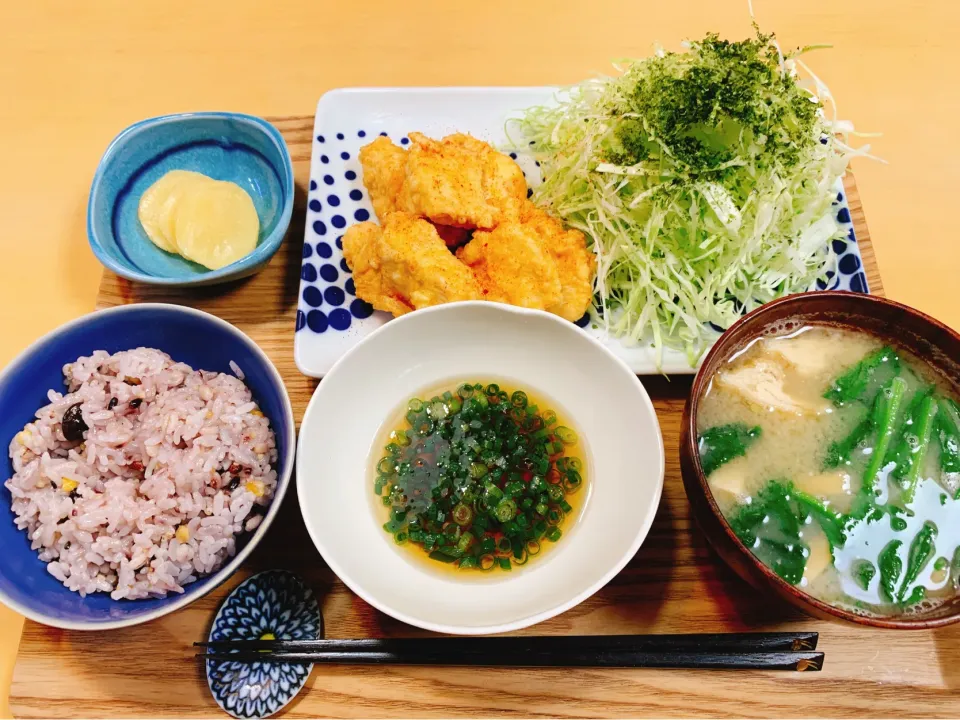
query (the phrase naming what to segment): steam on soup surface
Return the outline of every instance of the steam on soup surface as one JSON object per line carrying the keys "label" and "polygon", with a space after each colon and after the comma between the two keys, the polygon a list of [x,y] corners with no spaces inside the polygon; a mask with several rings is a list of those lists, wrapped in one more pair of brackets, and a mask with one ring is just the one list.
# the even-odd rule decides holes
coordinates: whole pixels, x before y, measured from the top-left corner
{"label": "steam on soup surface", "polygon": [[956,393],[921,360],[866,333],[811,325],[789,335],[759,339],[720,368],[712,378],[698,414],[699,456],[715,499],[736,534],[758,558],[788,582],[827,603],[865,614],[889,616],[931,608],[954,596],[960,588],[960,414]]}
{"label": "steam on soup surface", "polygon": [[588,492],[582,438],[541,398],[520,389],[489,383],[466,382],[412,398],[388,427],[375,462],[373,488],[385,511],[383,527],[399,545],[410,547],[415,556],[426,558],[435,566],[458,570],[505,571],[525,563],[559,540],[578,517]]}

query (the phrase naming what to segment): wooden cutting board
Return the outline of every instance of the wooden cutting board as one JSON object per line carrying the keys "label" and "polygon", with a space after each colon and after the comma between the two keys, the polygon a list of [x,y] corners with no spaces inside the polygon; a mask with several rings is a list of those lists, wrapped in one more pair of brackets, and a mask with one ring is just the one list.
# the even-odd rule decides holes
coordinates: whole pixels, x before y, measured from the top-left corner
{"label": "wooden cutting board", "polygon": [[[677,451],[681,412],[692,378],[642,378],[656,405],[667,452],[665,488],[656,522],[638,554],[612,582],[577,608],[530,629],[524,634],[666,633],[789,630],[818,630],[827,659],[821,673],[648,670],[493,669],[317,666],[299,697],[281,714],[293,717],[610,716],[939,716],[960,714],[960,625],[937,631],[896,632],[811,620],[749,588],[711,552],[693,523],[681,482]],[[235,585],[253,572],[282,567],[301,574],[321,600],[329,638],[425,635],[372,609],[353,594],[326,568],[304,529],[292,486],[279,520],[243,568],[221,588],[180,611],[147,625],[100,634],[64,631],[26,622],[13,680],[10,703],[17,717],[187,717],[224,716],[208,692],[201,663],[194,660],[192,642],[205,638],[218,605]],[[293,158],[297,187],[294,219],[285,243],[266,269],[253,278],[225,286],[187,291],[137,285],[106,272],[101,283],[97,307],[147,301],[179,303],[207,310],[241,327],[267,352],[285,379],[298,423],[317,381],[300,375],[293,362],[293,342],[313,126],[313,117],[272,118],[285,137]],[[847,177],[847,194],[870,288],[882,295],[881,282],[853,177]]]}

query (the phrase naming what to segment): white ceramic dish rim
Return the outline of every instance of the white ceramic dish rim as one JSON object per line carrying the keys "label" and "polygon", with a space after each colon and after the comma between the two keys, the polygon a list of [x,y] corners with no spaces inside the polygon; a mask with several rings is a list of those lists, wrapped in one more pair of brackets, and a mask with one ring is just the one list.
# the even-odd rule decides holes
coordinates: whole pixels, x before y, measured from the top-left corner
{"label": "white ceramic dish rim", "polygon": [[[143,624],[167,615],[207,595],[232,576],[263,538],[273,521],[289,487],[295,459],[296,442],[289,442],[284,459],[278,459],[278,464],[286,463],[287,471],[278,480],[275,494],[261,523],[245,546],[236,556],[213,575],[200,578],[194,583],[206,582],[210,585],[198,593],[191,594],[192,583],[185,587],[185,591],[179,598],[156,610],[133,618],[91,623],[78,622],[48,617],[16,602],[4,594],[0,595],[0,601],[20,615],[43,625],[69,630],[94,631],[111,630]],[[42,336],[16,356],[0,373],[0,384],[24,361],[37,345],[53,339],[64,332],[97,317],[145,309],[175,310],[211,321],[236,337],[253,350],[265,364],[271,374],[271,378],[282,390],[284,413],[291,429],[296,430],[290,397],[281,375],[271,360],[251,338],[232,324],[212,314],[193,308],[167,303],[134,303],[95,311],[65,323]]]}
{"label": "white ceramic dish rim", "polygon": [[[599,350],[608,355],[632,380],[640,391],[646,411],[651,415],[656,432],[658,459],[652,510],[638,529],[630,546],[623,555],[602,577],[570,599],[551,608],[510,622],[491,625],[465,627],[422,620],[397,611],[370,595],[353,581],[320,540],[308,520],[303,481],[304,475],[298,462],[296,479],[298,500],[305,526],[315,546],[329,567],[349,589],[370,605],[401,622],[430,631],[454,635],[485,635],[509,632],[529,627],[561,614],[585,601],[612,580],[636,554],[649,533],[662,497],[665,471],[665,452],[661,430],[653,403],[640,380],[625,362],[591,335],[582,335]],[[464,301],[428,307],[399,317],[377,328],[354,345],[336,361],[314,392],[304,414],[300,427],[309,426],[311,415],[326,384],[348,363],[364,344],[374,339],[387,328],[408,322],[412,318],[438,312],[449,312],[451,308],[480,306],[486,308],[493,306],[504,312],[541,319],[573,329],[577,327],[558,317],[547,312],[487,301]],[[304,436],[301,431],[297,444],[297,456],[299,460]]]}

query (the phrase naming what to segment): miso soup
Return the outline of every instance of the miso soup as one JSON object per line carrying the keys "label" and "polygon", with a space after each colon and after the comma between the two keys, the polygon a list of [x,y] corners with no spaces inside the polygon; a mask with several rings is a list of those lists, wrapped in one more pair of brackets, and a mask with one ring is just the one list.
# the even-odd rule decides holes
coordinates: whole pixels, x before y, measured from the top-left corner
{"label": "miso soup", "polygon": [[953,597],[960,588],[960,415],[957,393],[923,361],[866,333],[823,326],[809,326],[787,335],[762,337],[722,366],[712,378],[698,414],[699,453],[712,493],[732,529],[753,553],[785,580],[824,602],[863,614],[889,616],[929,609]]}
{"label": "miso soup", "polygon": [[435,568],[446,567],[456,571],[508,571],[526,564],[560,541],[579,516],[588,493],[589,474],[583,440],[568,419],[557,414],[554,404],[526,390],[495,382],[454,382],[410,399],[386,425],[375,457],[371,480],[377,504],[383,508],[383,529],[392,536],[395,543],[411,549],[411,557],[427,560]]}

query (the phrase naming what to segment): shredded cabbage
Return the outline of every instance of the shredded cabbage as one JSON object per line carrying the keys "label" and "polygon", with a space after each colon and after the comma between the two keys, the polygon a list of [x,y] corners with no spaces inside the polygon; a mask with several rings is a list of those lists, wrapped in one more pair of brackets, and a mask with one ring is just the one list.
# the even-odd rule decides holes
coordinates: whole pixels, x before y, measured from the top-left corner
{"label": "shredded cabbage", "polygon": [[866,154],[868,148],[854,149],[845,141],[853,126],[838,120],[829,89],[796,58],[804,49],[785,57],[771,35],[758,34],[756,38],[733,43],[711,34],[682,53],[657,52],[653,57],[624,63],[619,76],[593,79],[559,92],[555,105],[530,108],[507,125],[508,138],[540,161],[544,177],[533,198],[591,238],[598,265],[593,321],[629,344],[653,342],[659,367],[664,346],[684,350],[692,366],[722,329],[758,305],[786,294],[814,289],[836,262],[829,241],[843,236],[831,210],[836,184],[853,156]]}

